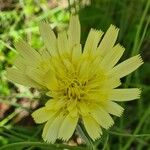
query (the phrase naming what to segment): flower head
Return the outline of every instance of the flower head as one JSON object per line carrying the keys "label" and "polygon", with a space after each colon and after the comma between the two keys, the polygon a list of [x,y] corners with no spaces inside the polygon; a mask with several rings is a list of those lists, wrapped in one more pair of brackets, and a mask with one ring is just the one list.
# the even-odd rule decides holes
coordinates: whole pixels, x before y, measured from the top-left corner
{"label": "flower head", "polygon": [[17,50],[19,54],[14,63],[15,67],[7,69],[7,78],[22,85],[34,87],[42,89],[47,89],[47,93],[52,99],[48,100],[45,106],[33,112],[32,116],[37,124],[46,122],[42,136],[45,141],[53,143],[58,139],[68,140],[74,132],[79,119],[82,121],[89,136],[94,140],[98,138],[102,135],[102,128],[109,129],[114,123],[111,115],[119,116],[123,113],[123,108],[115,102],[128,101],[138,99],[140,95],[140,90],[136,88],[124,89],[116,88],[121,85],[120,79],[138,68],[143,62],[140,56],[137,55],[119,64],[117,64],[125,49],[119,44],[115,44],[118,35],[119,29],[112,25],[108,29],[104,36],[102,31],[91,29],[89,33],[83,49],[80,43],[80,24],[78,16],[72,16],[70,22],[68,32],[64,31],[60,33],[59,32],[57,38],[47,23],[41,23],[39,26],[40,32],[44,42],[45,47],[39,52],[30,47],[28,44],[21,40],[15,44]]}

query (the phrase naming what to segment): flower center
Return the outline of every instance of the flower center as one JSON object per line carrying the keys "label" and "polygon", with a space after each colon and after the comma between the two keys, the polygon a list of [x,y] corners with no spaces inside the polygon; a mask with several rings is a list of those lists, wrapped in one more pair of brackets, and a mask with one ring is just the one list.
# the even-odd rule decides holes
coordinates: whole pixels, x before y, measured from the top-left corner
{"label": "flower center", "polygon": [[75,99],[80,101],[80,100],[83,95],[82,92],[83,94],[83,89],[82,85],[79,81],[75,80],[73,80],[69,85],[66,90],[66,94],[69,100],[70,99]]}

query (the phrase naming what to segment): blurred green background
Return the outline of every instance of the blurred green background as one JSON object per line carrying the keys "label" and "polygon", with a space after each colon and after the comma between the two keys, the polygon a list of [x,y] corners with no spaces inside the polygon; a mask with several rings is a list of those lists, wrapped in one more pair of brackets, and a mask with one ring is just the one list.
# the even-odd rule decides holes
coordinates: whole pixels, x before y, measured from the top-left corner
{"label": "blurred green background", "polygon": [[[38,23],[43,20],[49,21],[54,31],[58,32],[67,28],[69,20],[69,16],[70,12],[75,12],[79,14],[82,28],[82,36],[81,43],[84,45],[88,32],[92,28],[101,29],[105,32],[111,23],[120,28],[119,38],[117,42],[121,43],[126,49],[125,53],[121,61],[129,57],[140,53],[145,63],[140,69],[122,80],[123,84],[122,87],[138,87],[142,89],[141,99],[136,101],[128,102],[123,105],[125,112],[121,118],[115,118],[115,125],[108,131],[104,131],[103,137],[94,143],[97,147],[97,149],[110,150],[150,150],[150,72],[150,0],[0,0],[0,150],[3,145],[7,145],[11,143],[22,142],[41,142],[41,132],[42,126],[35,125],[30,115],[33,110],[44,103],[37,98],[44,99],[44,96],[34,89],[29,89],[20,85],[11,83],[6,79],[5,74],[6,73],[5,69],[12,65],[14,59],[16,54],[13,44],[20,37],[27,40],[35,49],[40,49],[43,44],[38,31]],[[69,141],[69,145],[83,145],[84,149],[84,143],[76,133],[73,138]],[[25,149],[31,150],[56,149],[56,147],[42,148],[39,146],[28,146],[24,145]],[[13,147],[12,145],[11,149],[22,150],[22,147]]]}

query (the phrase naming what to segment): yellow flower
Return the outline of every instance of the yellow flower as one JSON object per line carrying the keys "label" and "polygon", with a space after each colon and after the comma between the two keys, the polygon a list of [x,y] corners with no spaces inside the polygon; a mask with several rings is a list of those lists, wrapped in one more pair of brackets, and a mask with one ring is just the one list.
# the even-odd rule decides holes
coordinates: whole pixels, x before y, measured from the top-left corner
{"label": "yellow flower", "polygon": [[14,63],[15,67],[7,69],[7,75],[8,79],[23,85],[43,89],[47,89],[47,93],[52,99],[47,101],[45,106],[35,111],[32,115],[36,123],[42,123],[46,122],[42,136],[45,141],[53,143],[57,139],[68,140],[74,132],[78,122],[80,119],[84,125],[87,132],[94,141],[102,135],[102,128],[109,129],[114,123],[111,115],[119,116],[123,113],[123,108],[115,102],[129,101],[140,98],[140,90],[137,88],[124,89],[116,88],[121,85],[120,79],[137,69],[143,62],[139,54],[119,64],[117,64],[125,49],[119,44],[115,44],[118,35],[119,29],[112,25],[108,29],[104,36],[102,31],[91,29],[87,38],[87,39],[82,52],[82,47],[80,43],[80,24],[78,16],[72,16],[70,22],[68,31],[59,32],[57,38],[47,23],[41,23],[39,26],[40,32],[46,47],[39,52],[33,49],[22,40],[18,41],[15,45],[19,54]]}

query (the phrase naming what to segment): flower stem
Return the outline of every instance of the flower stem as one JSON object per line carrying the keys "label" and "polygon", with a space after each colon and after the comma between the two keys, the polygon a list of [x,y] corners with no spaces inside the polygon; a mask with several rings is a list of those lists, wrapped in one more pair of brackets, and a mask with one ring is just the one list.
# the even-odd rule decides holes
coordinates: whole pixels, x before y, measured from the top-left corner
{"label": "flower stem", "polygon": [[77,130],[76,128],[77,132],[79,132],[81,136],[86,143],[89,149],[90,150],[97,150],[97,149],[90,138],[89,137],[85,131],[84,133],[84,130],[82,126],[81,125],[77,125]]}

